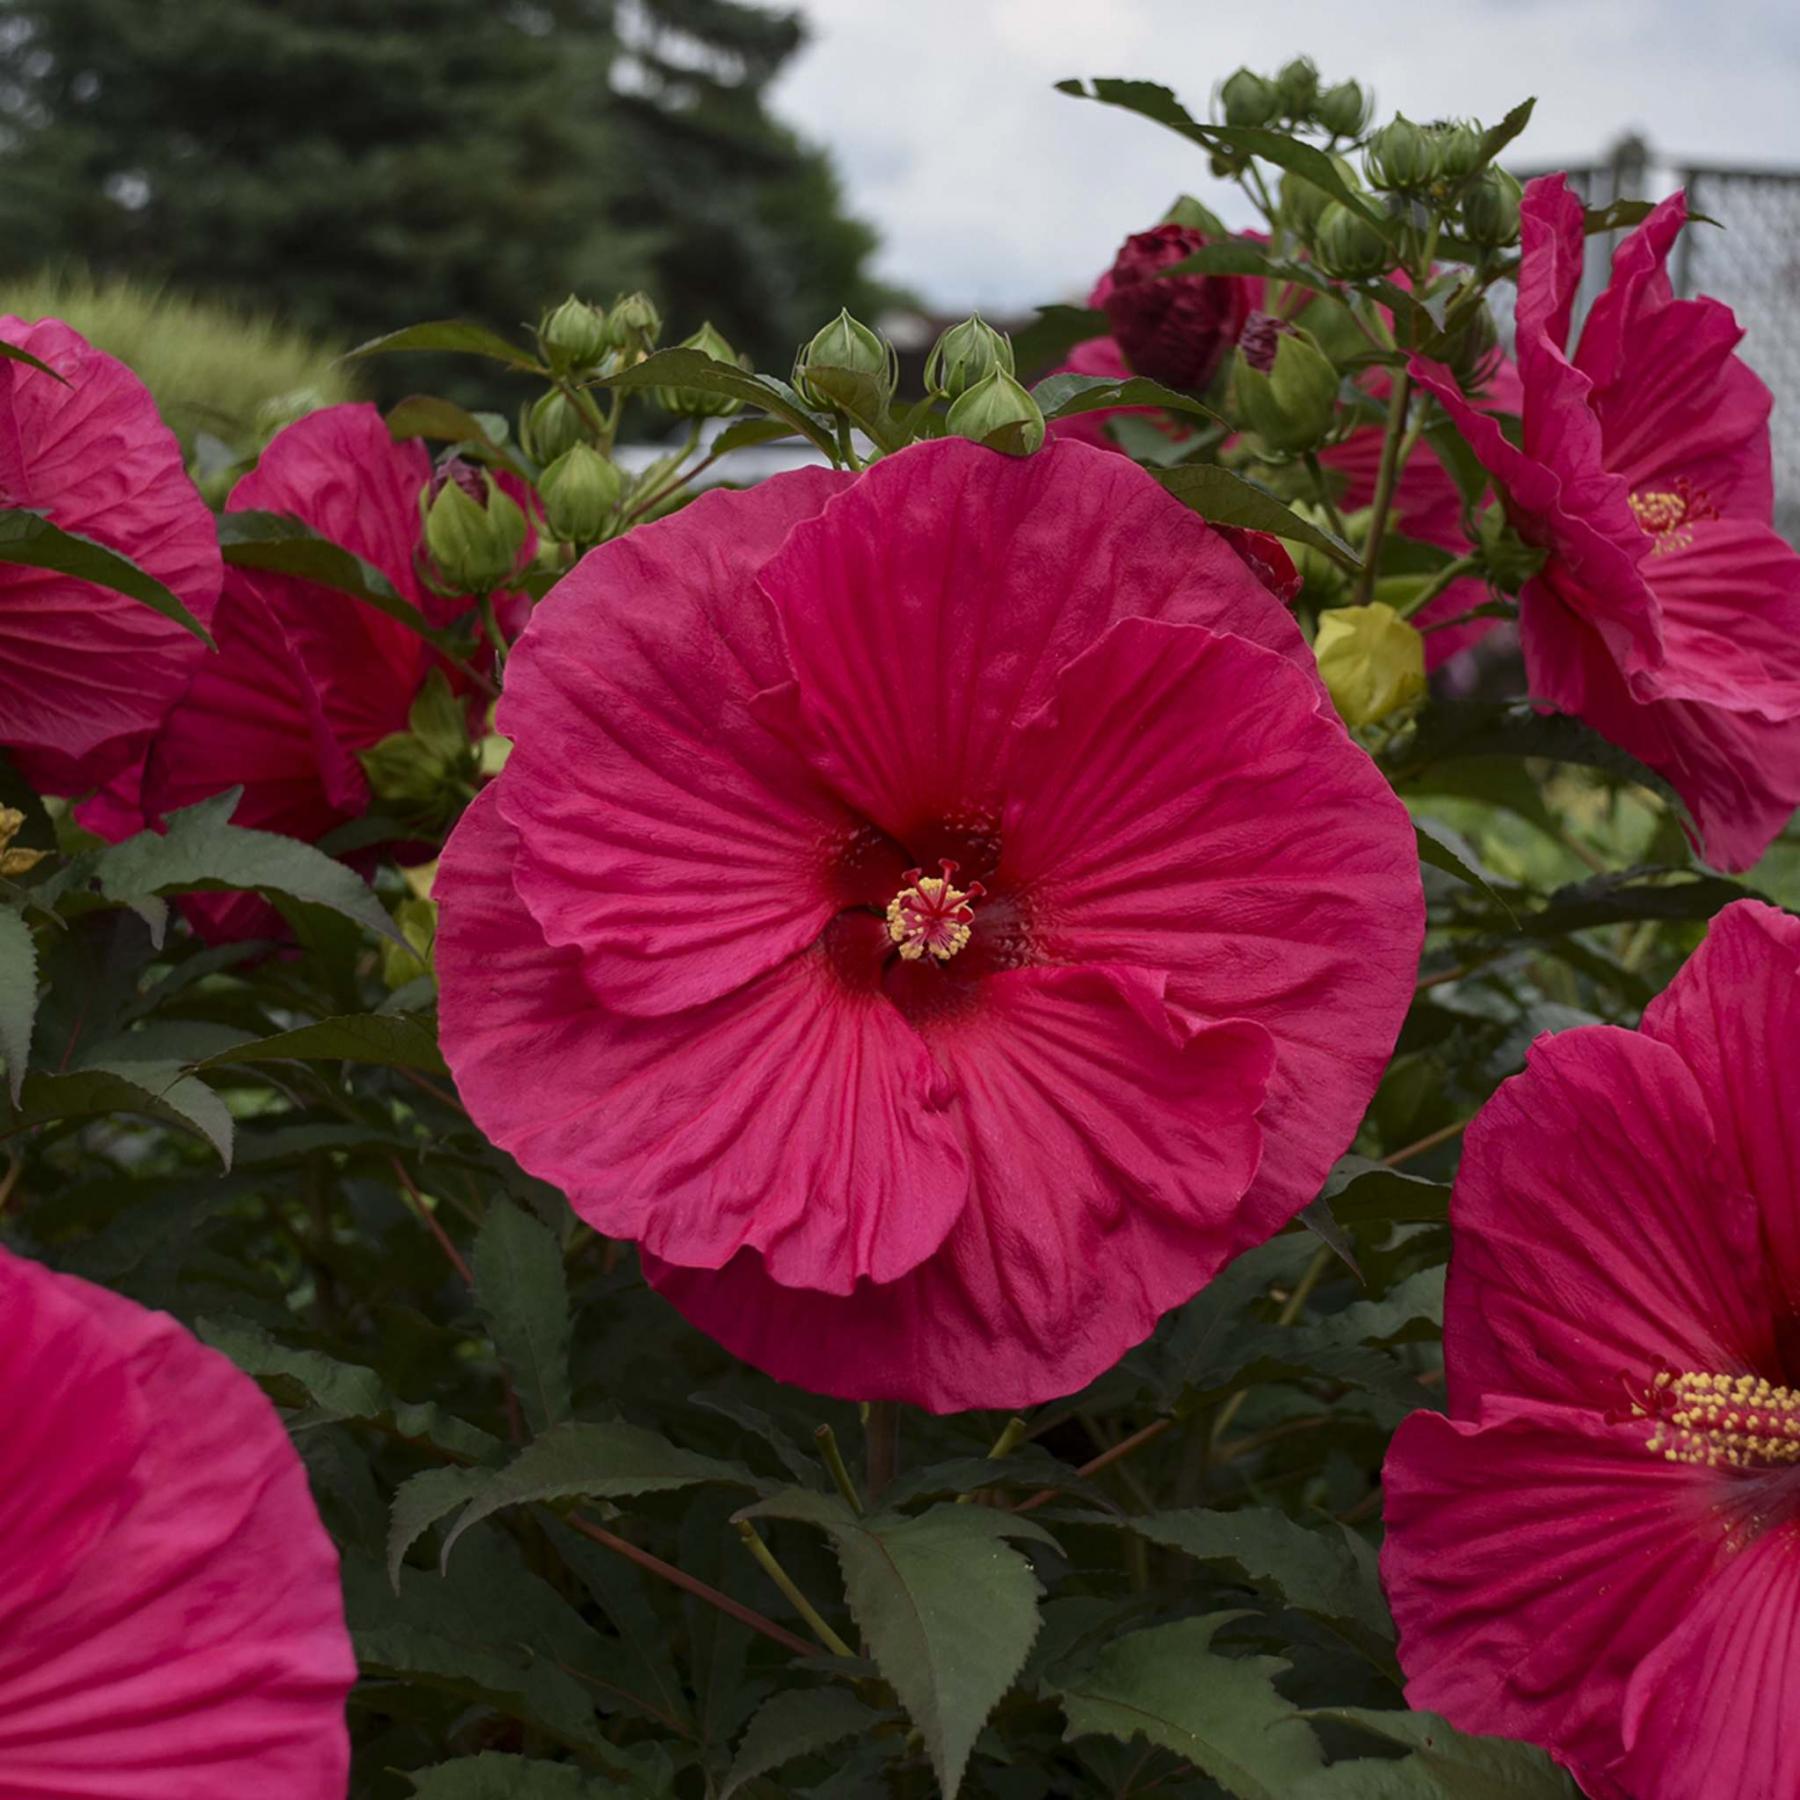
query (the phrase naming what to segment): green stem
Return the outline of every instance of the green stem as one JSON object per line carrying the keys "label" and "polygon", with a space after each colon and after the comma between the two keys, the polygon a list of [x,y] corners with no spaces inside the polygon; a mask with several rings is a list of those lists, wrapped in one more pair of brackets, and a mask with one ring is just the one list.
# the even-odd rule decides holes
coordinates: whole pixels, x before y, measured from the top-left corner
{"label": "green stem", "polygon": [[859,1517],[865,1509],[831,1425],[823,1422],[815,1430],[814,1437],[822,1459],[840,1494]]}
{"label": "green stem", "polygon": [[1464,555],[1446,564],[1435,573],[1413,598],[1397,609],[1401,617],[1410,618],[1417,614],[1458,580],[1475,571],[1479,566],[1478,559],[1472,555]]}
{"label": "green stem", "polygon": [[[1277,1324],[1284,1327],[1293,1324],[1329,1266],[1334,1253],[1329,1245],[1321,1243],[1277,1317]],[[1215,1417],[1210,1434],[1210,1441],[1215,1447],[1248,1398],[1248,1389],[1239,1389],[1227,1398]]]}
{"label": "green stem", "polygon": [[1409,372],[1400,368],[1394,375],[1384,442],[1367,534],[1363,547],[1363,563],[1356,590],[1355,604],[1366,605],[1371,598],[1398,476],[1411,392],[1411,382]]}
{"label": "green stem", "polygon": [[829,1652],[847,1658],[854,1658],[856,1653],[827,1623],[776,1558],[750,1521],[739,1520],[736,1527],[750,1553]]}

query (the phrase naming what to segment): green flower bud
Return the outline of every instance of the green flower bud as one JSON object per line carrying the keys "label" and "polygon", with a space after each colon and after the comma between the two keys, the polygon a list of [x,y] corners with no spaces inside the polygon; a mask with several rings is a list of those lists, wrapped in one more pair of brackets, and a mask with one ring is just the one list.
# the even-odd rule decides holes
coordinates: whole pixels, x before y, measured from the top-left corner
{"label": "green flower bud", "polygon": [[1524,541],[1513,528],[1501,505],[1492,502],[1477,519],[1476,544],[1484,573],[1494,586],[1507,593],[1515,593],[1540,570],[1546,559],[1546,551]]}
{"label": "green flower bud", "polygon": [[1381,274],[1393,265],[1394,256],[1388,241],[1370,219],[1335,201],[1326,206],[1315,229],[1313,244],[1318,263],[1325,273],[1339,279],[1355,279]]}
{"label": "green flower bud", "polygon": [[1501,356],[1497,327],[1488,306],[1483,302],[1469,320],[1459,328],[1444,360],[1452,370],[1465,391],[1474,392],[1483,388],[1492,376]]}
{"label": "green flower bud", "polygon": [[437,918],[437,905],[428,897],[409,894],[399,900],[393,910],[393,922],[406,942],[403,946],[383,939],[381,972],[384,985],[391,991],[431,973]]}
{"label": "green flower bud", "polygon": [[1288,116],[1298,119],[1308,116],[1318,96],[1319,80],[1317,68],[1310,58],[1302,56],[1291,61],[1278,72],[1275,83],[1281,107]]}
{"label": "green flower bud", "polygon": [[1015,456],[1030,455],[1042,446],[1048,429],[1041,410],[1029,392],[1005,369],[996,368],[954,402],[947,415],[946,428],[950,434],[965,437]]}
{"label": "green flower bud", "polygon": [[1010,337],[987,324],[977,313],[943,332],[933,347],[924,366],[927,392],[953,401],[998,368],[1012,375],[1016,364]]}
{"label": "green flower bud", "polygon": [[[1282,219],[1304,239],[1311,239],[1326,208],[1332,204],[1331,197],[1312,182],[1290,171],[1283,176],[1280,188],[1280,212]],[[1341,156],[1333,154],[1331,160],[1348,187],[1360,191],[1362,182],[1353,165]]]}
{"label": "green flower bud", "polygon": [[520,417],[520,439],[528,454],[541,465],[548,464],[574,445],[583,441],[587,435],[580,407],[558,388],[544,394]]}
{"label": "green flower bud", "polygon": [[1379,602],[1369,605],[1334,609],[1320,615],[1314,646],[1320,674],[1343,721],[1353,727],[1369,725],[1417,705],[1426,692],[1424,643],[1421,634],[1389,606]]}
{"label": "green flower bud", "polygon": [[1452,121],[1434,127],[1439,173],[1447,180],[1459,183],[1474,174],[1481,165],[1483,152],[1483,134],[1479,125],[1470,121]]}
{"label": "green flower bud", "polygon": [[538,328],[538,340],[546,358],[558,372],[587,372],[598,365],[610,345],[607,321],[600,309],[571,294],[563,303],[543,316]]}
{"label": "green flower bud", "polygon": [[1253,314],[1241,335],[1235,357],[1232,392],[1236,418],[1272,451],[1296,453],[1314,448],[1326,438],[1335,420],[1338,389],[1338,373],[1309,331],[1264,313]]}
{"label": "green flower bud", "polygon": [[606,537],[624,489],[624,480],[614,463],[589,444],[578,442],[544,469],[538,488],[548,526],[558,539],[577,544],[593,544]]}
{"label": "green flower bud", "polygon": [[1266,125],[1277,117],[1281,108],[1281,96],[1275,84],[1247,68],[1240,68],[1223,83],[1219,95],[1225,123],[1231,126],[1254,127]]}
{"label": "green flower bud", "polygon": [[1320,94],[1314,108],[1314,117],[1321,126],[1337,137],[1353,138],[1359,135],[1367,121],[1370,100],[1358,82],[1351,80],[1332,85]]}
{"label": "green flower bud", "polygon": [[1516,242],[1519,234],[1522,191],[1518,181],[1503,169],[1490,167],[1480,174],[1461,198],[1461,214],[1464,233],[1471,243],[1483,249],[1503,248]]}
{"label": "green flower bud", "polygon": [[[686,418],[724,417],[739,411],[743,402],[727,395],[690,388],[668,387],[655,390],[657,402],[667,411]],[[724,337],[708,321],[681,343],[680,348],[696,350],[716,361],[736,367],[742,367],[739,357]]]}
{"label": "green flower bud", "polygon": [[1400,115],[1371,136],[1365,152],[1365,171],[1372,186],[1385,191],[1414,192],[1428,188],[1438,172],[1438,147],[1433,135]]}
{"label": "green flower bud", "polygon": [[623,352],[646,351],[654,345],[662,330],[662,319],[657,307],[647,294],[640,291],[618,297],[605,318],[606,349]]}
{"label": "green flower bud", "polygon": [[524,512],[487,473],[457,459],[445,468],[421,493],[420,502],[426,552],[445,591],[457,594],[482,594],[502,584],[513,572],[528,531]]}
{"label": "green flower bud", "polygon": [[799,353],[793,373],[793,386],[811,404],[825,410],[878,411],[892,397],[898,382],[897,356],[893,348],[883,337],[844,311],[819,331]]}
{"label": "green flower bud", "polygon": [[449,817],[474,791],[475,763],[468,735],[466,712],[440,669],[432,669],[409,710],[407,730],[391,734],[358,754],[375,796],[412,818],[437,820]]}

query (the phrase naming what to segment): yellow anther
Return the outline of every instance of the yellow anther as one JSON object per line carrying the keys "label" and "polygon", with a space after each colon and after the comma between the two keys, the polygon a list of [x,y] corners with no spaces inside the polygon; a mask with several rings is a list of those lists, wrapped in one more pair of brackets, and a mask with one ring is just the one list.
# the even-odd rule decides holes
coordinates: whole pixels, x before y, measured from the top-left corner
{"label": "yellow anther", "polygon": [[889,904],[886,913],[888,932],[904,961],[917,961],[928,955],[939,962],[949,960],[969,943],[974,915],[970,903],[986,892],[978,881],[961,890],[951,883],[959,865],[947,859],[940,862],[941,875],[926,877],[917,869],[909,870],[903,878],[906,884]]}

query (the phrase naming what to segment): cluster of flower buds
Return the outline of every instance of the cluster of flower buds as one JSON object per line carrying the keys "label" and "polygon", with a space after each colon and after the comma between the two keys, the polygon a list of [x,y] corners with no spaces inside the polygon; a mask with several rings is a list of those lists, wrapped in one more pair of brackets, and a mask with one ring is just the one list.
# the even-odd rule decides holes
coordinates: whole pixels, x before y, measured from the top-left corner
{"label": "cluster of flower buds", "polygon": [[1222,84],[1218,96],[1218,110],[1225,124],[1235,127],[1267,126],[1284,119],[1295,126],[1316,126],[1334,140],[1356,140],[1366,124],[1370,99],[1360,83],[1350,80],[1323,86],[1316,67],[1308,57],[1297,57],[1270,78],[1241,67]]}
{"label": "cluster of flower buds", "polygon": [[1517,241],[1521,189],[1513,176],[1489,164],[1483,129],[1476,121],[1452,120],[1422,125],[1399,115],[1369,136],[1364,151],[1364,170],[1373,189],[1408,200],[1434,203],[1446,221],[1453,221],[1469,243],[1484,251],[1503,247]]}
{"label": "cluster of flower buds", "polygon": [[443,592],[458,595],[485,595],[514,575],[529,532],[523,509],[503,490],[488,471],[458,456],[444,461],[419,496],[423,540],[436,584]]}
{"label": "cluster of flower buds", "polygon": [[454,693],[441,670],[432,669],[409,710],[407,730],[393,733],[358,754],[373,793],[407,818],[436,825],[452,819],[474,793],[478,770],[469,734],[466,702]]}

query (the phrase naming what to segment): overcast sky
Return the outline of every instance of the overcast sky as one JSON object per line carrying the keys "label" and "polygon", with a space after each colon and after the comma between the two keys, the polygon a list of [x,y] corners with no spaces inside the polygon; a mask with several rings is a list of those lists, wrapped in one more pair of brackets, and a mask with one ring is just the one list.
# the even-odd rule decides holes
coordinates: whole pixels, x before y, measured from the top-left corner
{"label": "overcast sky", "polygon": [[1238,224],[1249,222],[1211,179],[1201,150],[1146,120],[1051,91],[1063,76],[1126,75],[1167,83],[1201,116],[1215,82],[1243,62],[1266,72],[1302,49],[1315,57],[1327,81],[1353,76],[1374,87],[1379,108],[1423,118],[1459,111],[1492,122],[1530,93],[1539,103],[1520,161],[1533,165],[1590,160],[1628,128],[1644,132],[1662,158],[1800,166],[1800,0],[1321,0],[809,0],[790,0],[808,20],[813,40],[781,81],[776,104],[795,125],[833,150],[854,208],[882,231],[881,272],[940,305],[1012,309],[1080,294],[1126,232],[1154,221],[1177,191],[1195,191]]}

